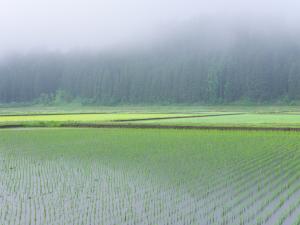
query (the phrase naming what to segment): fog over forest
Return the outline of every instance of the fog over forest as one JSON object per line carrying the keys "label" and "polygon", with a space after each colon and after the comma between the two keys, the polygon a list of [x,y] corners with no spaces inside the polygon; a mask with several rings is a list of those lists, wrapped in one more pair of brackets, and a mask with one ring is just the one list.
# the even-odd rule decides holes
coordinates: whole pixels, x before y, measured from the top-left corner
{"label": "fog over forest", "polygon": [[31,4],[13,0],[0,3],[0,28],[1,32],[0,41],[0,103],[33,103],[50,104],[72,102],[80,102],[86,104],[133,104],[137,103],[158,104],[197,103],[201,104],[262,103],[268,102],[297,103],[300,99],[300,18],[297,14],[300,8],[300,4],[295,1],[227,1],[216,0],[209,3],[205,1],[170,1],[139,1],[135,0],[123,1],[83,1],[55,0],[51,2],[30,0]]}

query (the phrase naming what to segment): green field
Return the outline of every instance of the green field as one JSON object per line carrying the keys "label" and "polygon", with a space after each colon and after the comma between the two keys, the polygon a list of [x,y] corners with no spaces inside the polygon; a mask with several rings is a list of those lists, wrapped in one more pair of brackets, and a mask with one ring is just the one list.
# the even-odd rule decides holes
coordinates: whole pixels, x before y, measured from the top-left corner
{"label": "green field", "polygon": [[[126,120],[135,119],[158,118],[165,118],[174,116],[174,114],[165,114],[151,113],[153,114],[145,113],[140,114],[134,113],[100,113],[98,114],[72,114],[50,115],[32,115],[26,116],[28,115],[4,116],[0,116],[0,123],[19,122],[26,122],[43,121],[48,122],[46,121],[69,122],[108,122],[116,120]],[[187,114],[176,114],[176,116],[184,116]]]}
{"label": "green field", "polygon": [[227,115],[215,117],[213,116],[207,117],[172,119],[157,120],[139,121],[133,123],[146,124],[168,125],[191,126],[225,126],[258,127],[300,127],[300,114],[274,114],[276,113],[268,114],[260,114],[258,113],[254,114],[250,114],[246,114],[232,115]]}
{"label": "green field", "polygon": [[[223,109],[216,107],[165,107],[159,108],[125,107],[113,108],[64,109],[60,108],[44,109],[40,108],[24,110],[13,108],[0,109],[0,126],[11,125],[22,125],[24,128],[0,129],[0,224],[29,224],[33,225],[48,224],[99,224],[112,225],[141,224],[228,225],[300,225],[300,133],[288,131],[253,131],[189,130],[188,127],[203,127],[270,128],[300,128],[300,114],[295,109],[270,107],[250,109],[246,107],[227,107]],[[110,125],[116,129],[66,128],[60,126],[73,125]],[[143,128],[154,125],[162,129],[127,129],[128,124]],[[183,130],[166,129],[171,128],[187,127]]]}
{"label": "green field", "polygon": [[89,129],[41,128],[39,129],[22,129],[0,130],[0,178],[1,182],[0,211],[1,224],[210,224],[300,224],[300,135],[296,132],[226,131],[197,131],[193,130]]}
{"label": "green field", "polygon": [[[42,126],[48,126],[52,127],[59,126],[63,126],[67,124],[101,124],[129,125],[148,126],[176,126],[213,127],[246,127],[269,128],[300,128],[300,113],[298,107],[233,107],[193,107],[188,107],[104,107],[99,107],[75,108],[20,108],[0,108],[0,127],[4,125],[20,125],[29,127]],[[24,110],[22,114],[21,110]]]}
{"label": "green field", "polygon": [[5,107],[0,105],[0,115],[7,114],[15,115],[34,114],[38,114],[77,113],[181,113],[183,114],[188,113],[211,112],[248,112],[255,113],[300,113],[300,106],[277,106],[269,105],[271,106],[263,105],[245,106],[235,105],[227,106],[229,105],[211,106],[185,105],[170,105],[166,106],[156,105],[145,105],[137,106],[139,105],[101,106],[86,106],[76,105],[54,106],[36,106],[38,105],[19,107]]}

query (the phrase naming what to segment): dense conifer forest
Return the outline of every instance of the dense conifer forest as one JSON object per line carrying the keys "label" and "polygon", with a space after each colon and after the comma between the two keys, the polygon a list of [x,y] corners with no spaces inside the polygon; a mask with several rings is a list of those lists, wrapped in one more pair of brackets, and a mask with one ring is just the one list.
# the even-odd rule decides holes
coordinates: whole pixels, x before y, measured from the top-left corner
{"label": "dense conifer forest", "polygon": [[217,26],[212,28],[207,26],[198,30],[191,26],[169,34],[168,38],[156,42],[143,49],[136,47],[132,49],[100,52],[81,52],[77,51],[66,53],[50,52],[13,55],[2,60],[0,64],[0,103],[25,102],[35,102],[48,104],[58,101],[71,102],[77,100],[85,103],[96,104],[126,104],[143,103],[147,104],[158,103],[171,104],[184,103],[223,104],[237,102],[253,102],[257,103],[283,101],[290,102],[300,100],[300,46],[297,38],[282,30],[268,29],[257,31],[253,29],[237,29],[233,32],[226,32]]}

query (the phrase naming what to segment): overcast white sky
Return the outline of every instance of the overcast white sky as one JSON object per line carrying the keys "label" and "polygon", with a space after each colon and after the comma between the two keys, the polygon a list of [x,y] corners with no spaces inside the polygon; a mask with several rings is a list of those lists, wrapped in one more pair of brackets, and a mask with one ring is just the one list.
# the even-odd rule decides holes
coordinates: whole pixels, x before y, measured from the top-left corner
{"label": "overcast white sky", "polygon": [[218,18],[228,17],[232,17],[238,20],[273,17],[297,30],[300,23],[298,14],[300,14],[300,1],[294,0],[177,0],[0,0],[0,54],[7,51],[24,51],[40,49],[53,50],[66,50],[82,48],[100,49],[135,42],[161,35],[161,31],[170,26],[174,26],[183,21],[193,20],[207,16]]}

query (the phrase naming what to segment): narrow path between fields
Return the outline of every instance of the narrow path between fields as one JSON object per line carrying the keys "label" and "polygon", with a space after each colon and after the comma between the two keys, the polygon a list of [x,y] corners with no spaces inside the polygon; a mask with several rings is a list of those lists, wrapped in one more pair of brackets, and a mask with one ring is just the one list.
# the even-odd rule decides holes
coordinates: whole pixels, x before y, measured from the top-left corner
{"label": "narrow path between fields", "polygon": [[199,115],[186,116],[182,116],[166,117],[148,118],[129,119],[127,119],[121,120],[123,119],[117,120],[111,120],[111,122],[128,122],[141,121],[158,120],[175,119],[193,118],[211,117],[224,116],[240,115],[247,114],[245,113],[230,113],[226,114],[227,113],[223,114],[213,114],[203,115],[199,114]]}
{"label": "narrow path between fields", "polygon": [[59,124],[56,126],[49,126],[45,123],[46,124],[34,124],[32,125],[22,124],[0,125],[0,129],[23,128],[119,128],[150,129],[163,129],[198,130],[222,130],[224,131],[229,130],[252,131],[291,131],[300,132],[300,127],[295,128],[291,127],[264,127],[230,126],[187,126],[165,125],[152,125],[136,124],[138,125],[130,124],[104,124],[82,123],[73,123]]}

